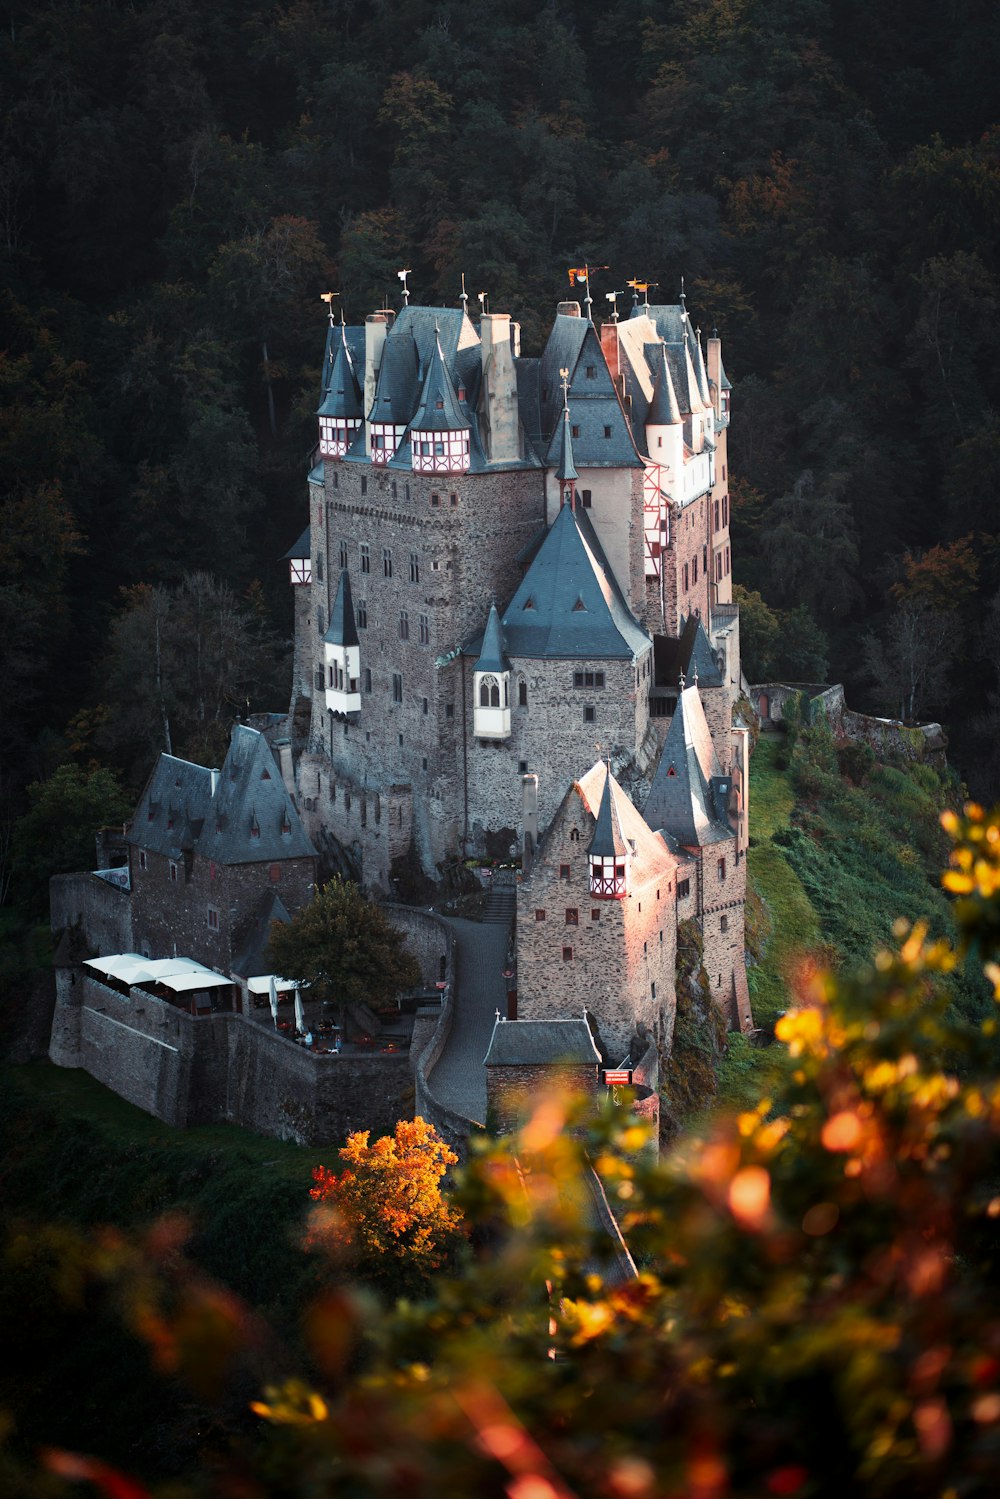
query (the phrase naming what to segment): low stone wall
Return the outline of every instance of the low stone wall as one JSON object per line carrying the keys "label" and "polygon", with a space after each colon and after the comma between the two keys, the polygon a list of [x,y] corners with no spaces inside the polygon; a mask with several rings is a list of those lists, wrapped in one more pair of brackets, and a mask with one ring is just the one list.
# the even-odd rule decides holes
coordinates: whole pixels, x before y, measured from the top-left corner
{"label": "low stone wall", "polygon": [[449,1108],[437,1097],[429,1081],[431,1072],[442,1054],[450,1034],[455,1012],[455,994],[457,979],[457,946],[454,934],[444,921],[427,913],[427,918],[439,923],[447,939],[445,974],[447,985],[441,1007],[436,1019],[426,1011],[418,1014],[411,1043],[411,1056],[414,1062],[415,1112],[427,1120],[460,1156],[464,1156],[468,1136],[472,1122]]}
{"label": "low stone wall", "polygon": [[126,952],[133,949],[131,893],[89,872],[84,871],[55,876],[50,881],[50,924],[54,933],[75,925],[81,929],[87,946],[96,953]]}
{"label": "low stone wall", "polygon": [[752,704],[760,714],[762,727],[782,722],[788,699],[804,694],[808,701],[808,719],[814,723],[820,713],[824,715],[835,737],[867,744],[880,760],[943,763],[948,742],[940,724],[931,723],[909,726],[898,720],[857,713],[847,707],[842,683],[826,686],[804,683],[769,683],[750,686]]}
{"label": "low stone wall", "polygon": [[448,952],[453,939],[444,921],[433,913],[412,907],[392,904],[383,907],[394,928],[405,936],[407,949],[420,963],[422,981],[425,986],[432,986],[447,977]]}
{"label": "low stone wall", "polygon": [[174,1126],[227,1122],[304,1145],[338,1144],[351,1130],[368,1129],[375,1134],[390,1133],[399,1119],[413,1115],[413,1083],[407,1054],[316,1055],[234,1012],[195,1018],[137,988],[126,996],[75,968],[57,972],[57,996],[50,1055],[57,1065],[81,1067],[130,1102]]}

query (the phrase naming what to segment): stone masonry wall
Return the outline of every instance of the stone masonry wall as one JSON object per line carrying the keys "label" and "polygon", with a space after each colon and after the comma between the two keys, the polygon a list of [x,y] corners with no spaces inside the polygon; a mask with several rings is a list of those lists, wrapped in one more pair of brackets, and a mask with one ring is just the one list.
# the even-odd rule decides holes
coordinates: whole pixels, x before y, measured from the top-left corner
{"label": "stone masonry wall", "polygon": [[525,1121],[544,1094],[564,1089],[572,1092],[596,1096],[598,1092],[597,1064],[567,1065],[491,1066],[487,1068],[487,1096],[488,1124],[496,1134],[511,1134]]}
{"label": "stone masonry wall", "polygon": [[82,928],[87,946],[96,954],[133,951],[132,904],[130,892],[108,883],[88,871],[55,876],[50,882],[50,923],[54,932],[75,925]]}

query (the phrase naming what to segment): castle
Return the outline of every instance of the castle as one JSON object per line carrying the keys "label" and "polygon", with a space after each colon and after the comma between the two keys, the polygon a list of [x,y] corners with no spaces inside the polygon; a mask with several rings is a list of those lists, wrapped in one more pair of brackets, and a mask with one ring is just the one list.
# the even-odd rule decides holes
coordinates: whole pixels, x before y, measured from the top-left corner
{"label": "castle", "polygon": [[309,526],[287,555],[296,596],[292,740],[284,768],[311,841],[348,849],[366,887],[390,893],[397,859],[414,861],[433,879],[457,859],[522,857],[517,907],[517,1019],[550,1019],[590,1012],[608,1060],[653,1040],[669,1050],[675,1013],[674,968],[678,922],[697,921],[713,994],[734,1027],[751,1025],[743,960],[748,744],[736,710],[741,691],[738,609],[732,604],[727,443],[731,395],[716,334],[703,343],[684,305],[635,304],[629,318],[594,324],[587,300],[561,302],[541,358],[521,357],[518,326],[507,314],[484,314],[476,327],[463,307],[377,310],[358,328],[330,321],[324,356],[317,461],[309,475]]}

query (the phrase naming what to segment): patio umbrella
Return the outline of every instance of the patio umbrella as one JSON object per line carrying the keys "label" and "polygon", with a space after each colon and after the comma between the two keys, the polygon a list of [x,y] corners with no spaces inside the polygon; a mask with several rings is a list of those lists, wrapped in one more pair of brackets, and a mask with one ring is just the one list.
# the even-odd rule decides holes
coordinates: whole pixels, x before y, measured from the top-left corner
{"label": "patio umbrella", "polygon": [[301,1033],[304,1033],[306,1029],[301,998],[299,992],[296,990],[294,1002],[295,1020],[296,1030]]}
{"label": "patio umbrella", "polygon": [[270,1006],[273,1022],[277,1027],[278,1015],[278,991],[275,976],[272,974],[269,981],[269,988]]}

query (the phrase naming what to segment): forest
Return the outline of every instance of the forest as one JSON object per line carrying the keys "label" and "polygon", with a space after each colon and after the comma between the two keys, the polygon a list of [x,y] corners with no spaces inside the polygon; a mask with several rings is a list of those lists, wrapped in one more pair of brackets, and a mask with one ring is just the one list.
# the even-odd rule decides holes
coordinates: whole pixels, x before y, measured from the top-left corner
{"label": "forest", "polygon": [[5,712],[0,730],[3,828],[25,814],[28,785],[105,768],[134,789],[159,749],[211,757],[234,714],[285,705],[291,608],[283,554],[302,528],[328,289],[351,322],[399,295],[398,268],[406,266],[416,302],[456,303],[462,280],[522,321],[524,352],[538,353],[571,264],[607,265],[594,279],[595,305],[636,276],[653,282],[652,299],[677,301],[682,276],[695,322],[721,331],[733,392],[734,553],[749,679],[844,680],[854,706],[946,723],[953,762],[980,797],[1000,791],[994,741],[1000,722],[998,235],[1000,228],[1000,18],[988,0],[945,6],[924,0],[626,0],[619,6],[406,0],[394,6],[338,0],[193,4],[191,0],[11,0],[0,44],[0,256],[0,609]]}

